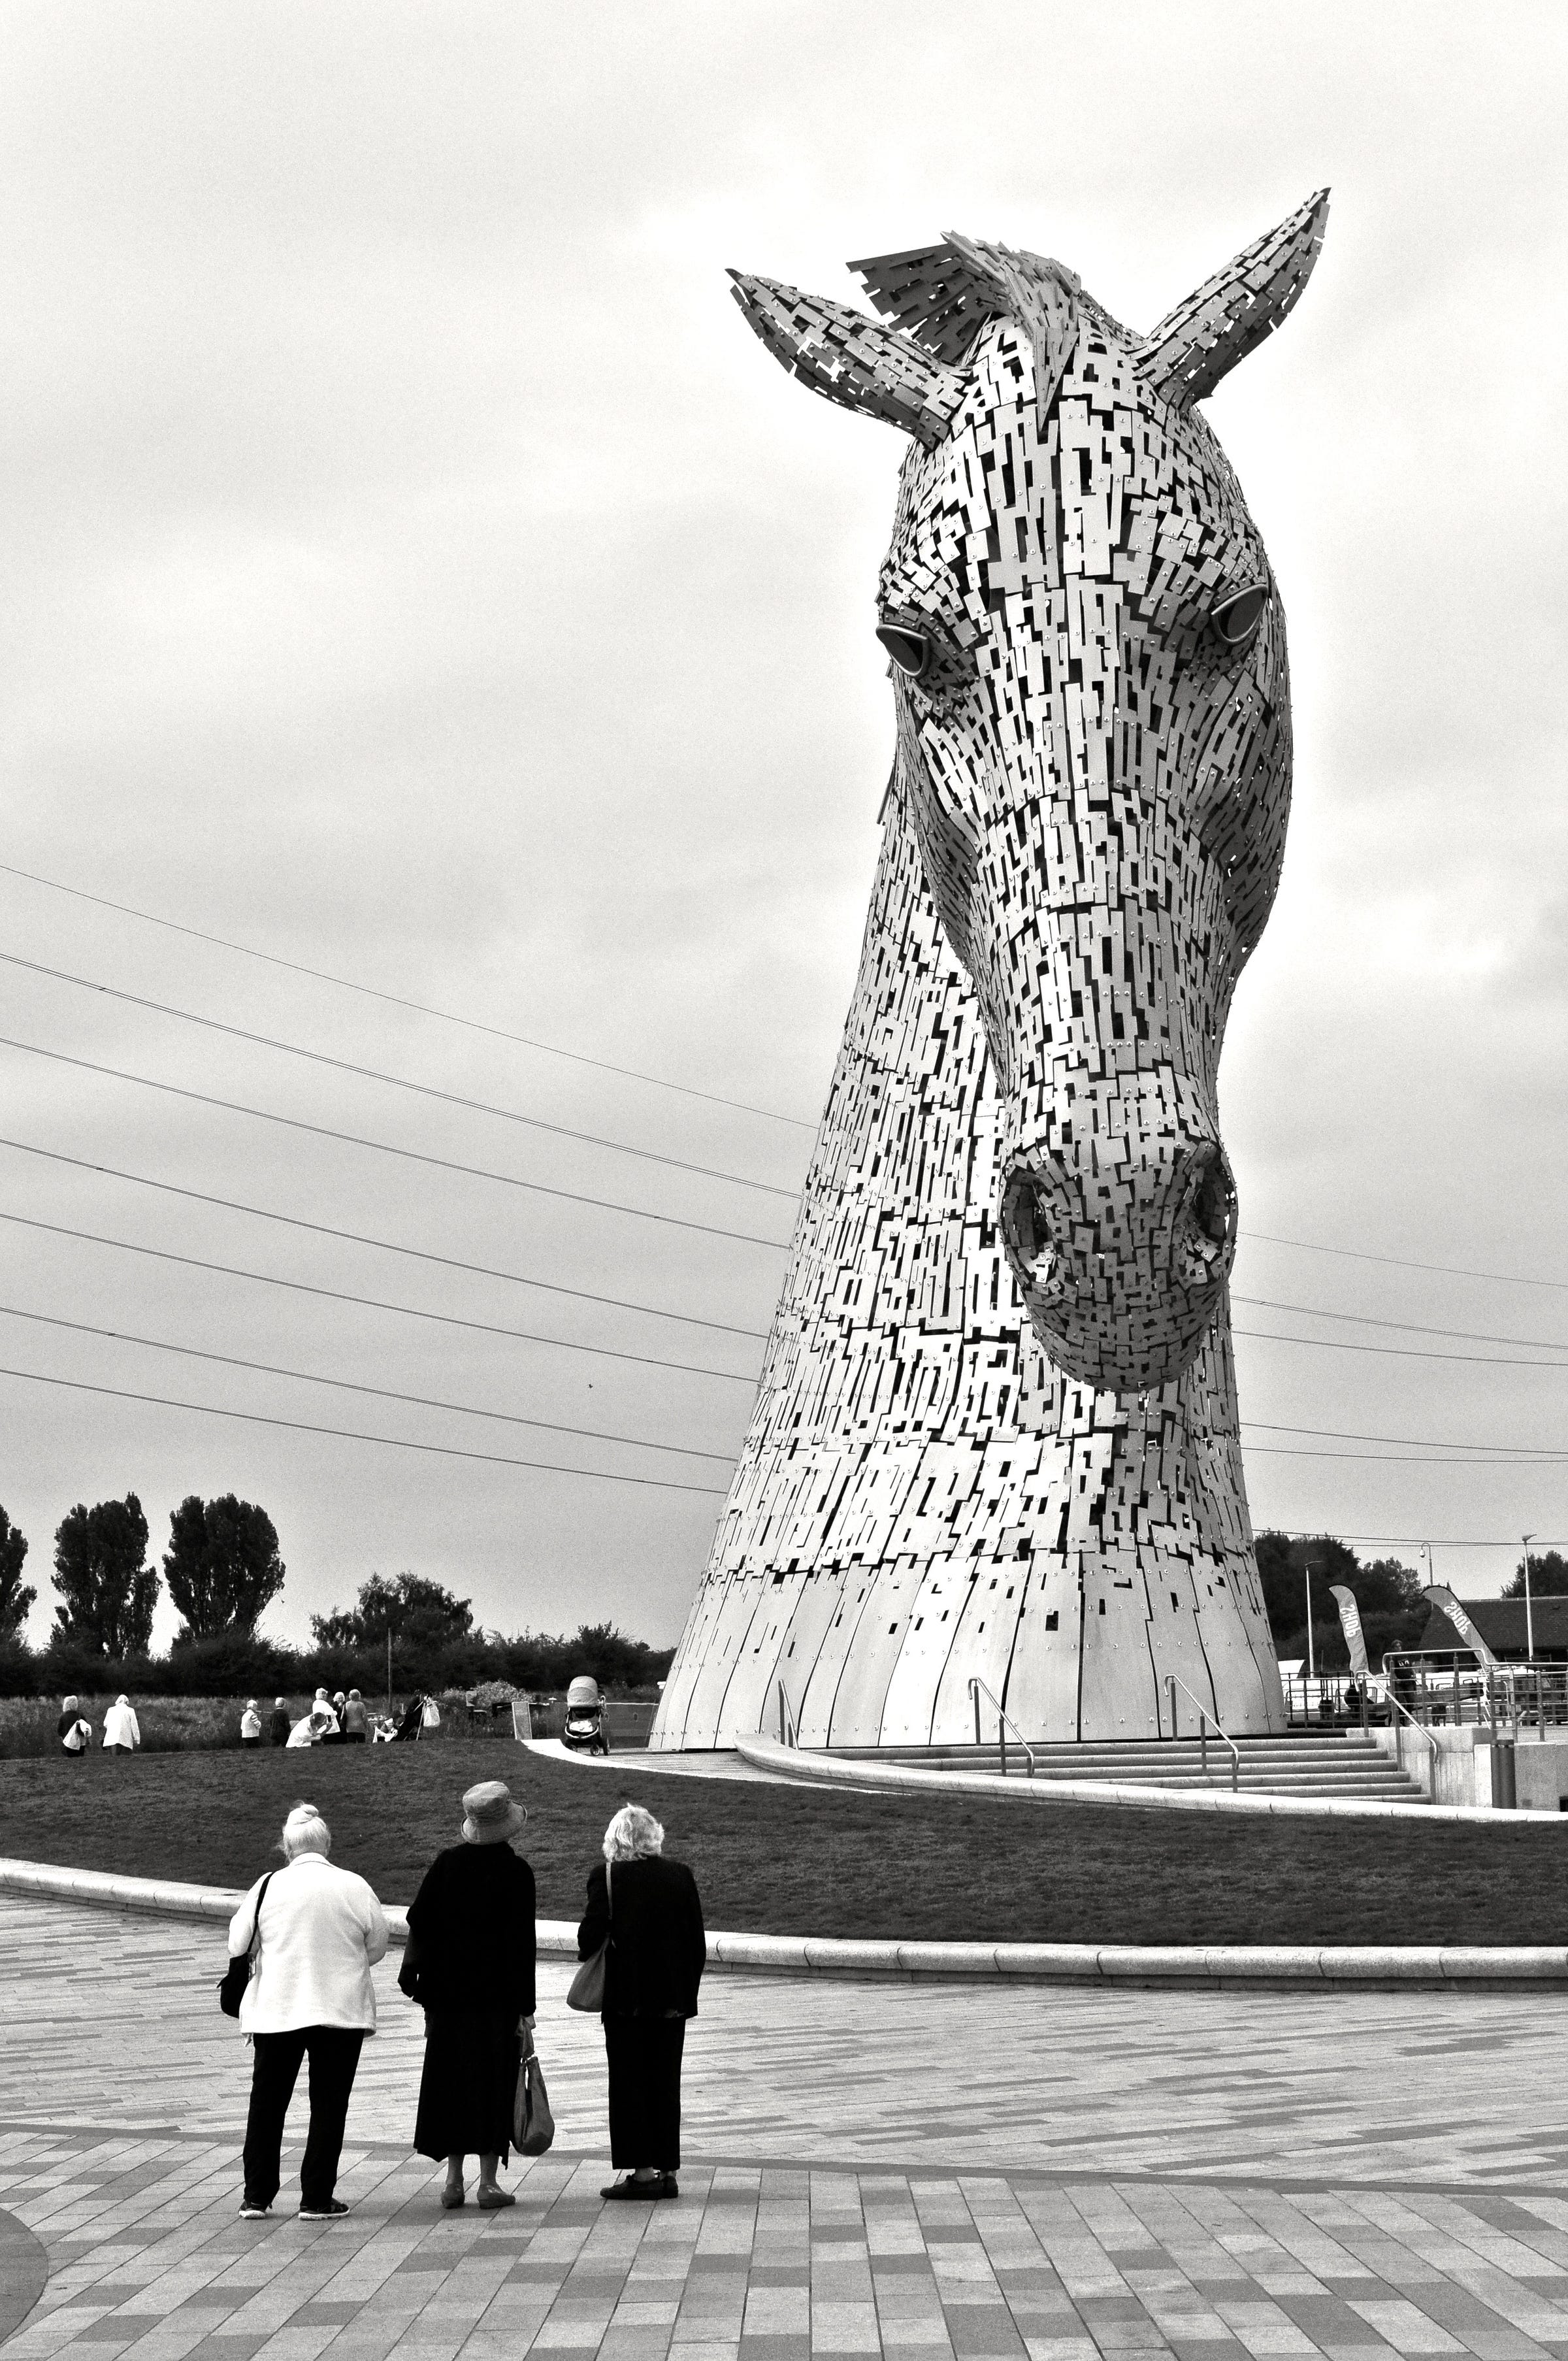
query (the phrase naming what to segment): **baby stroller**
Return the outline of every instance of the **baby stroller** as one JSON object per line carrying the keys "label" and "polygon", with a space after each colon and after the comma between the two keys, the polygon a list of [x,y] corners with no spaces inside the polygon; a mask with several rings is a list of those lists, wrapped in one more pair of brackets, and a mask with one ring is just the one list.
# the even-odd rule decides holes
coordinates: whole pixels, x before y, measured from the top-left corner
{"label": "baby stroller", "polygon": [[610,1752],[603,1705],[596,1681],[591,1676],[577,1676],[569,1685],[562,1742],[570,1750],[607,1755]]}

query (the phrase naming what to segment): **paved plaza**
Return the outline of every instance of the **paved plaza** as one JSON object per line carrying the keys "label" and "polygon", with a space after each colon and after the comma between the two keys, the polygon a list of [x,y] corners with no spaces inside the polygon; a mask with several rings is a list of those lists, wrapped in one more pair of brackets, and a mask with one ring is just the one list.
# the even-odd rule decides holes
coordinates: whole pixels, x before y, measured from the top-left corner
{"label": "paved plaza", "polygon": [[[599,2027],[565,2009],[565,1964],[543,1965],[538,2038],[561,2128],[551,2156],[514,2173],[515,2211],[440,2213],[437,2168],[408,2153],[420,2059],[420,2019],[396,1992],[390,1960],[377,1973],[383,2023],[356,2083],[340,2190],[355,2209],[342,2224],[239,2222],[237,2159],[250,2054],[215,2004],[222,1931],[0,1895],[0,2336],[20,2314],[5,2361],[185,2361],[381,2360],[464,2361],[775,2361],[885,2354],[891,2361],[1092,2361],[1135,2354],[1208,2361],[1322,2354],[1336,2361],[1451,2353],[1504,2361],[1568,2355],[1568,2140],[1563,2095],[1568,1995],[1550,1993],[1140,1992],[858,1983],[712,1974],[687,2050],[685,2158],[678,2204],[609,2208]],[[293,2204],[303,2106],[297,2106],[280,2208]]]}

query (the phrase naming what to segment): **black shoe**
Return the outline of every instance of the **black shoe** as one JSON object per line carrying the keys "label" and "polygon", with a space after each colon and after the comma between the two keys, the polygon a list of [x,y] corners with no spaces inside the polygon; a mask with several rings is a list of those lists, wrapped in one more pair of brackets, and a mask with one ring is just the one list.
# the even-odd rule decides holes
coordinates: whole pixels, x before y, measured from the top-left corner
{"label": "black shoe", "polygon": [[334,2198],[330,2198],[321,2204],[302,2204],[298,2213],[301,2219],[317,2221],[334,2220],[347,2215],[350,2210],[348,2204]]}
{"label": "black shoe", "polygon": [[270,2202],[264,2202],[246,2195],[242,2200],[239,2217],[244,2220],[256,2220],[270,2218]]}
{"label": "black shoe", "polygon": [[640,2180],[631,2175],[601,2190],[601,2197],[606,2200],[650,2201],[659,2199],[672,2192],[667,2186],[669,2177],[660,2174]]}

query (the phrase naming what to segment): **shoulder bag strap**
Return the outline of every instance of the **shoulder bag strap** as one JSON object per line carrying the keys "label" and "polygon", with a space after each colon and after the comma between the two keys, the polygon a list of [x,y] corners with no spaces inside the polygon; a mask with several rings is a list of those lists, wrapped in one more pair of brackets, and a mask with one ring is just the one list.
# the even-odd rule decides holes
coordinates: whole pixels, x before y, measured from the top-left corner
{"label": "shoulder bag strap", "polygon": [[258,1897],[253,1927],[253,1936],[248,1956],[253,1961],[258,1959],[261,1946],[260,1914],[272,1876],[275,1872],[269,1872],[263,1881]]}

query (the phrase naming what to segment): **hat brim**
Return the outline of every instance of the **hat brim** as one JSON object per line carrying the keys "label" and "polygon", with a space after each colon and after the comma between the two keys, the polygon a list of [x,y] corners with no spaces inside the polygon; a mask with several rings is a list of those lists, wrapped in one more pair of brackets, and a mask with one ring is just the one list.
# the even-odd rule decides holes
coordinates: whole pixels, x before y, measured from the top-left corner
{"label": "hat brim", "polygon": [[461,1832],[463,1840],[470,1844],[482,1845],[507,1841],[522,1830],[527,1819],[527,1810],[514,1802],[510,1804],[507,1820],[496,1824],[481,1826],[471,1818],[465,1817]]}

